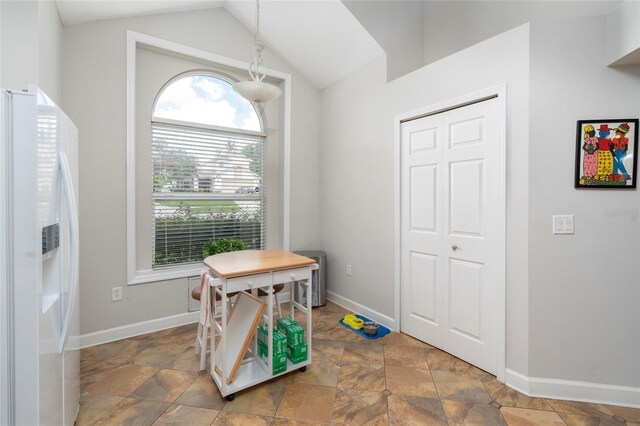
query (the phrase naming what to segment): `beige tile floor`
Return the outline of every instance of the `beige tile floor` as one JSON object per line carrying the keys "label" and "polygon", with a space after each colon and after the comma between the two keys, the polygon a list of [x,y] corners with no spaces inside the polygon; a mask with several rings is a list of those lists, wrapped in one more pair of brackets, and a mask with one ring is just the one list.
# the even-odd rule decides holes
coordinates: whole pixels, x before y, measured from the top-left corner
{"label": "beige tile floor", "polygon": [[[194,353],[195,325],[188,325],[85,349],[81,354],[81,404],[77,425],[270,425],[330,424],[341,425],[557,425],[580,426],[625,424],[640,426],[640,410],[605,405],[531,398],[501,384],[492,376],[442,351],[402,334],[393,333],[379,340],[365,340],[337,323],[347,311],[329,302],[325,307],[313,309],[313,362],[304,373],[296,371],[238,393],[231,403],[222,398],[207,371],[198,371],[199,359]],[[304,323],[302,314],[297,320]]]}

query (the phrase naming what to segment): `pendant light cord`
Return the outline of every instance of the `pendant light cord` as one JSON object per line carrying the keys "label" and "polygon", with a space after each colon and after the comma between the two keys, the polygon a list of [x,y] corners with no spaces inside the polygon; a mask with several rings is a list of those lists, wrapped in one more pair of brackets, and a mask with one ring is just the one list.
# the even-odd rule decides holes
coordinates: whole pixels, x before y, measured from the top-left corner
{"label": "pendant light cord", "polygon": [[264,65],[262,58],[262,52],[264,48],[261,42],[260,37],[260,5],[259,0],[256,0],[256,20],[255,43],[254,49],[255,51],[254,58],[249,68],[249,73],[253,80],[261,83],[266,75],[266,71],[262,72],[261,73],[261,69]]}
{"label": "pendant light cord", "polygon": [[253,60],[249,65],[248,71],[252,81],[240,82],[234,84],[234,90],[246,99],[252,102],[268,102],[282,95],[282,90],[278,87],[272,84],[266,83],[262,81],[268,73],[268,69],[263,62],[261,54],[264,48],[260,39],[260,5],[259,0],[256,0],[256,14],[255,37],[255,52]]}
{"label": "pendant light cord", "polygon": [[255,43],[259,45],[260,39],[260,5],[259,0],[256,0],[256,28]]}

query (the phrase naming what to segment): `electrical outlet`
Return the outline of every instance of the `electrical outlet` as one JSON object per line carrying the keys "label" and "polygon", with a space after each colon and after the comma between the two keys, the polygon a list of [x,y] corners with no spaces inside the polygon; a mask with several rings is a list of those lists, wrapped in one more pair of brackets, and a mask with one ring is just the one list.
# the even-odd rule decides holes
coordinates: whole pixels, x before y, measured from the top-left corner
{"label": "electrical outlet", "polygon": [[352,268],[351,264],[347,264],[346,267],[346,272],[347,276],[351,276],[352,274]]}
{"label": "electrical outlet", "polygon": [[112,301],[118,301],[122,300],[123,296],[122,291],[122,287],[113,287],[112,290]]}

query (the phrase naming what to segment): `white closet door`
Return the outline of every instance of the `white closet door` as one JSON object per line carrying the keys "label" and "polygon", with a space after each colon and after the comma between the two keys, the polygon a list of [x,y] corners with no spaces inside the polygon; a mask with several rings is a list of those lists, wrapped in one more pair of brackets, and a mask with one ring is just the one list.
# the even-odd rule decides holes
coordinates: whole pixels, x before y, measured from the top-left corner
{"label": "white closet door", "polygon": [[402,123],[401,133],[401,224],[402,228],[401,243],[401,327],[404,332],[433,345],[442,347],[443,343],[443,288],[444,266],[442,237],[444,230],[443,210],[444,157],[442,117],[438,115]]}
{"label": "white closet door", "polygon": [[499,144],[497,100],[494,99],[403,123],[401,129],[401,330],[492,373],[496,373],[496,337],[497,333],[496,304],[498,289],[498,220],[500,173],[499,168],[500,148]]}

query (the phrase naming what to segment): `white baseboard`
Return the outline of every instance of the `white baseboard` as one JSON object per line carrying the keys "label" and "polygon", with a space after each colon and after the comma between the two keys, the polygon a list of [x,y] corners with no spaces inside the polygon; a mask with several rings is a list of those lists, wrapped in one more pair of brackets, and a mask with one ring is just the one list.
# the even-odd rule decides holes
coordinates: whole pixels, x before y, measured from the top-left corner
{"label": "white baseboard", "polygon": [[327,291],[327,299],[340,306],[353,312],[364,316],[376,322],[385,326],[391,330],[396,330],[396,323],[394,319],[369,308],[347,298],[330,291]]}
{"label": "white baseboard", "polygon": [[81,335],[80,338],[80,348],[84,348],[119,340],[178,326],[184,325],[197,322],[199,318],[199,311],[194,312],[185,313],[136,323]]}
{"label": "white baseboard", "polygon": [[602,384],[588,382],[535,377],[529,377],[507,368],[505,380],[507,385],[531,397],[538,397],[585,402],[640,408],[640,387],[636,387]]}
{"label": "white baseboard", "polygon": [[516,371],[506,368],[505,371],[505,384],[514,389],[526,395],[530,396],[529,385],[529,377],[526,376]]}
{"label": "white baseboard", "polygon": [[[196,322],[199,320],[199,311],[195,311],[141,322],[90,333],[82,335],[74,339],[70,337],[69,341],[74,340],[74,347],[85,348],[115,341],[136,336]],[[290,300],[290,294],[287,290],[277,294],[278,298],[281,303]],[[75,342],[79,340],[79,344]]]}

